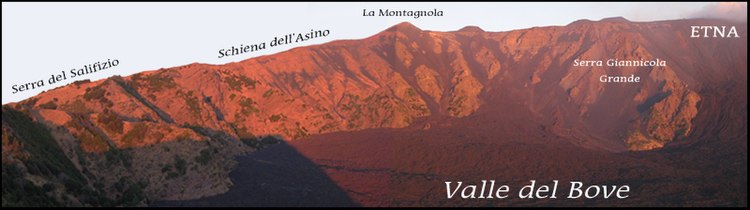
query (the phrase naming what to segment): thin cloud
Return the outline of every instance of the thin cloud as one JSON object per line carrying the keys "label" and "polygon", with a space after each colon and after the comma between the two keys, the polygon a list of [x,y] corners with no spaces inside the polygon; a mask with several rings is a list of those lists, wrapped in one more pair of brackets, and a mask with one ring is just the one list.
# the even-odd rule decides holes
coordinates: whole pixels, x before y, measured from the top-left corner
{"label": "thin cloud", "polygon": [[722,2],[704,6],[702,9],[691,14],[689,17],[694,18],[704,18],[721,19],[747,22],[747,2]]}

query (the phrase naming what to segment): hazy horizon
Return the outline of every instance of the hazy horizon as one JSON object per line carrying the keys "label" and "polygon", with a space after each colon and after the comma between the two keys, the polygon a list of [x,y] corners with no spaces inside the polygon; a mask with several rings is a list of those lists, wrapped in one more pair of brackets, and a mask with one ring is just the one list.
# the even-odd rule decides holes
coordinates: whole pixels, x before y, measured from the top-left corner
{"label": "hazy horizon", "polygon": [[[629,20],[641,22],[704,17],[740,20],[746,21],[747,3],[535,3],[371,3],[131,3],[7,3],[2,4],[2,52],[3,104],[20,101],[42,92],[80,80],[89,79],[93,81],[116,75],[126,76],[139,72],[194,63],[223,64],[276,53],[303,46],[319,44],[342,39],[360,39],[370,36],[398,23],[407,21],[424,30],[441,31],[454,31],[466,26],[477,26],[486,31],[507,31],[542,26],[561,26],[580,19],[598,20],[611,17],[623,17]],[[267,42],[284,34],[330,29],[329,36],[224,58],[217,58],[218,50],[235,46]],[[117,59],[121,62],[117,67],[53,84],[45,84],[51,75],[106,59]],[[389,9],[430,10],[435,9],[444,11],[444,17],[362,17],[363,10]],[[44,87],[13,94],[12,86],[32,82],[44,79]]]}

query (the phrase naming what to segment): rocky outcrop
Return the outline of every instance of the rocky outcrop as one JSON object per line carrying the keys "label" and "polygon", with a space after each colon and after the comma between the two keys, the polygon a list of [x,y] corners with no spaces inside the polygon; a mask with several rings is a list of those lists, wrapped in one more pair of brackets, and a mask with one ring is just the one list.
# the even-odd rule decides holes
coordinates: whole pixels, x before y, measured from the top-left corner
{"label": "rocky outcrop", "polygon": [[[453,32],[424,31],[408,23],[402,23],[363,40],[346,40],[299,48],[275,54],[222,65],[194,64],[143,72],[126,77],[114,77],[98,81],[79,81],[3,107],[3,165],[22,163],[39,154],[27,150],[33,141],[22,133],[30,131],[12,125],[17,119],[5,118],[6,112],[28,117],[29,121],[43,125],[77,171],[87,171],[83,176],[87,186],[107,198],[122,201],[123,183],[145,183],[141,189],[149,199],[188,199],[219,193],[231,185],[226,175],[232,166],[232,156],[262,148],[259,138],[270,136],[293,140],[319,134],[375,128],[406,128],[424,117],[434,120],[472,116],[484,109],[487,115],[505,114],[504,119],[528,119],[536,123],[546,135],[569,140],[578,146],[614,151],[659,149],[671,142],[691,135],[701,99],[700,89],[710,84],[719,84],[732,78],[746,78],[746,71],[730,71],[726,69],[746,69],[746,63],[731,58],[748,54],[746,48],[736,47],[736,40],[706,39],[689,39],[683,29],[691,24],[716,23],[712,20],[686,20],[640,23],[619,19],[610,19],[603,21],[577,21],[566,26],[542,27],[504,32],[486,32],[476,27],[469,27]],[[667,67],[573,67],[574,59],[594,59],[605,60],[609,58],[628,59],[663,58],[669,62]],[[638,75],[643,82],[630,84],[601,83],[598,78],[603,74]],[[430,123],[416,125],[430,130]],[[434,121],[434,126],[449,126]],[[740,26],[739,31],[744,34],[747,29]]]}
{"label": "rocky outcrop", "polygon": [[681,84],[675,84],[674,82],[664,83],[662,95],[658,96],[653,100],[658,100],[644,112],[635,125],[635,129],[631,130],[626,140],[629,149],[638,151],[655,149],[663,147],[665,144],[674,140],[687,137],[690,133],[692,128],[692,121],[696,116],[698,112],[697,104],[701,99],[697,93],[688,90]]}

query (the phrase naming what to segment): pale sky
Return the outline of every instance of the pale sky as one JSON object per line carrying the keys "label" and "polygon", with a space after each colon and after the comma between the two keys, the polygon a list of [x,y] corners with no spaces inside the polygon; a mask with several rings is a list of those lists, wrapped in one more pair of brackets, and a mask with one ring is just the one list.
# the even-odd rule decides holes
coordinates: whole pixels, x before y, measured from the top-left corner
{"label": "pale sky", "polygon": [[[2,2],[2,103],[16,102],[53,88],[84,79],[97,80],[116,75],[126,76],[138,72],[195,63],[222,64],[279,52],[296,47],[324,43],[340,39],[361,39],[377,33],[395,24],[407,21],[424,30],[453,31],[468,25],[478,26],[487,31],[504,31],[540,26],[565,25],[579,19],[599,20],[603,18],[621,16],[633,21],[650,21],[689,18],[698,15],[720,13],[746,20],[747,3],[740,3],[732,5],[713,3],[557,3],[546,2],[526,3],[401,3],[394,2],[364,3],[158,3],[132,2],[108,3],[60,3],[42,2],[24,3],[18,2],[10,3]],[[290,33],[304,33],[312,30],[330,30],[329,36],[292,44],[274,47],[237,56],[218,58],[218,50],[235,46],[262,43]],[[107,59],[116,59],[120,61],[117,67],[52,84],[46,84],[51,75]],[[444,10],[444,17],[362,17],[363,9],[422,10]],[[13,93],[12,85],[19,85],[44,79],[45,87]],[[742,8],[737,16],[735,8]]]}

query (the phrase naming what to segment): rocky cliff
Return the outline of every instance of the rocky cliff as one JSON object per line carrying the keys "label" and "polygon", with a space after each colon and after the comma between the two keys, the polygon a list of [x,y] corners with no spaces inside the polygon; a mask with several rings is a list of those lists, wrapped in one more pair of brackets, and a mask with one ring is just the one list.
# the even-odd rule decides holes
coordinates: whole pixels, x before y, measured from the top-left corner
{"label": "rocky cliff", "polygon": [[[318,134],[378,128],[432,127],[417,121],[439,122],[443,119],[471,116],[481,109],[504,109],[501,104],[515,104],[507,119],[520,118],[530,119],[546,133],[582,147],[608,151],[654,150],[691,135],[705,88],[747,78],[747,39],[689,39],[689,26],[695,24],[728,24],[717,20],[682,20],[639,23],[615,18],[598,21],[579,20],[566,26],[541,27],[503,32],[486,32],[476,26],[450,32],[424,31],[408,23],[401,23],[365,39],[336,41],[320,45],[302,47],[275,54],[222,65],[193,64],[143,72],[125,77],[118,76],[98,81],[81,81],[42,93],[25,101],[3,105],[3,187],[7,177],[16,176],[18,186],[40,191],[39,195],[67,205],[105,205],[144,204],[147,199],[186,199],[221,193],[232,185],[227,177],[234,156],[262,148],[269,136],[291,141]],[[606,60],[612,58],[622,60],[667,59],[667,67],[573,67],[574,59]],[[634,75],[641,77],[640,83],[601,83],[598,78],[603,74]],[[739,34],[746,34],[746,25],[738,25]],[[51,160],[63,162],[45,166]],[[4,186],[3,206],[7,200]],[[48,154],[56,156],[39,158]]]}

